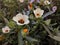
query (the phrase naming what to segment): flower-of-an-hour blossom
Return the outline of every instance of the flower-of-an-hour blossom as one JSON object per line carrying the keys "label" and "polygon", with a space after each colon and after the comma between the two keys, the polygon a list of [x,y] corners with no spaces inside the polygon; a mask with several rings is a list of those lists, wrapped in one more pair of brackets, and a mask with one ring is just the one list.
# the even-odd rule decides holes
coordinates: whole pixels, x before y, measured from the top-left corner
{"label": "flower-of-an-hour blossom", "polygon": [[6,26],[2,28],[2,32],[5,33],[9,33],[11,29],[7,26]]}
{"label": "flower-of-an-hour blossom", "polygon": [[54,12],[57,10],[57,6],[53,6],[52,9],[53,13]]}
{"label": "flower-of-an-hour blossom", "polygon": [[23,0],[18,0],[22,3],[25,1]]}
{"label": "flower-of-an-hour blossom", "polygon": [[17,15],[13,17],[13,20],[18,24],[16,25],[20,25],[29,24],[29,20],[27,19],[30,18],[26,15],[22,15],[21,13],[18,13]]}
{"label": "flower-of-an-hour blossom", "polygon": [[45,0],[44,3],[45,5],[49,5],[51,3],[47,0]]}
{"label": "flower-of-an-hour blossom", "polygon": [[44,12],[45,11],[39,8],[36,9],[32,11],[34,12],[36,18],[38,18],[42,16]]}

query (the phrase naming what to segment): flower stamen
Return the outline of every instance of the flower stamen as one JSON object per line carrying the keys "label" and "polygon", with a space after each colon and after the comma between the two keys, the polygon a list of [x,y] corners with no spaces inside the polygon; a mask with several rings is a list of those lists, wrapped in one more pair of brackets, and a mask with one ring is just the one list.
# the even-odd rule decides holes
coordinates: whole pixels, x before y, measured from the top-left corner
{"label": "flower stamen", "polygon": [[5,30],[5,32],[8,32],[8,30]]}
{"label": "flower stamen", "polygon": [[37,13],[37,16],[39,16],[41,15]]}
{"label": "flower stamen", "polygon": [[24,20],[22,19],[21,18],[18,22],[22,24],[24,23]]}

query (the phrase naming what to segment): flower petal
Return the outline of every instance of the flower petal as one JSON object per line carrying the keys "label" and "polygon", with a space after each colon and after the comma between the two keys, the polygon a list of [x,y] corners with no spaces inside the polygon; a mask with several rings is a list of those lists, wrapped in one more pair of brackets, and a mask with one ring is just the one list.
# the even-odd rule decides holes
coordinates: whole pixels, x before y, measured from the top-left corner
{"label": "flower petal", "polygon": [[[36,17],[37,18],[42,16],[44,12],[44,10],[42,10],[39,8],[37,8],[37,9],[33,11]],[[39,14],[39,16],[36,15]]]}
{"label": "flower petal", "polygon": [[28,18],[26,19],[30,18],[26,15],[23,15],[23,18]]}
{"label": "flower petal", "polygon": [[45,10],[41,10],[40,12],[42,16],[44,12],[44,11]]}
{"label": "flower petal", "polygon": [[[8,26],[4,26],[6,27],[2,28],[2,32],[4,33],[9,33],[10,32],[10,28]],[[6,32],[6,31],[7,31],[8,32]]]}
{"label": "flower petal", "polygon": [[25,23],[23,24],[29,24],[29,20],[25,20]]}
{"label": "flower petal", "polygon": [[17,15],[13,17],[13,20],[17,22],[17,21],[23,17],[21,13],[18,13]]}
{"label": "flower petal", "polygon": [[17,25],[24,25],[24,23],[22,24],[17,22]]}
{"label": "flower petal", "polygon": [[15,21],[18,21],[18,17],[13,17],[14,22]]}
{"label": "flower petal", "polygon": [[9,30],[11,29],[7,26],[5,26],[6,31],[7,30]]}
{"label": "flower petal", "polygon": [[[28,23],[29,21],[26,23],[25,24],[26,20],[28,20],[29,17],[27,15],[23,15],[20,13],[18,13],[14,18],[13,16],[13,20],[18,24],[16,25],[23,25]],[[24,22],[23,24],[18,22],[21,18],[22,20],[23,18]]]}
{"label": "flower petal", "polygon": [[18,0],[22,3],[25,1],[23,0]]}
{"label": "flower petal", "polygon": [[51,3],[49,1],[45,0],[44,3],[45,5],[49,5]]}

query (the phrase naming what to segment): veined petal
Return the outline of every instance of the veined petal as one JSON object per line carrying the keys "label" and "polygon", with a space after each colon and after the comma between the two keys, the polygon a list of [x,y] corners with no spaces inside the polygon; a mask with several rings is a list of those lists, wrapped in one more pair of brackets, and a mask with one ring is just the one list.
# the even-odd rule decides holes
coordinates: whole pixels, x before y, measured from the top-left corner
{"label": "veined petal", "polygon": [[20,19],[17,17],[13,17],[14,22],[15,21],[18,21]]}
{"label": "veined petal", "polygon": [[[20,13],[18,13],[14,18],[13,16],[13,20],[18,24],[16,25],[22,25],[26,24],[26,22],[25,24],[26,20],[28,20],[29,17],[27,15],[23,15]],[[29,22],[27,22],[27,23],[28,23]]]}
{"label": "veined petal", "polygon": [[17,21],[23,17],[21,13],[18,13],[17,15],[13,17],[13,20],[17,22]]}
{"label": "veined petal", "polygon": [[47,0],[45,0],[44,3],[45,5],[49,5],[51,3]]}
{"label": "veined petal", "polygon": [[23,18],[28,18],[26,19],[30,18],[26,15],[23,15]]}
{"label": "veined petal", "polygon": [[45,10],[41,10],[40,12],[42,16],[44,12],[44,11]]}
{"label": "veined petal", "polygon": [[22,3],[25,1],[23,0],[18,0]]}
{"label": "veined petal", "polygon": [[23,25],[25,24],[18,23],[17,21],[17,25]]}
{"label": "veined petal", "polygon": [[6,31],[8,29],[9,30],[11,29],[7,26],[5,26]]}
{"label": "veined petal", "polygon": [[42,16],[44,12],[44,10],[42,10],[39,8],[37,8],[37,9],[33,11],[35,15],[36,18],[38,18]]}
{"label": "veined petal", "polygon": [[23,14],[19,13],[15,16],[18,17],[22,17],[22,15]]}
{"label": "veined petal", "polygon": [[5,33],[9,33],[10,32],[10,28],[8,26],[4,26],[6,27],[2,28],[2,32]]}
{"label": "veined petal", "polygon": [[29,20],[26,20],[24,24],[29,24]]}

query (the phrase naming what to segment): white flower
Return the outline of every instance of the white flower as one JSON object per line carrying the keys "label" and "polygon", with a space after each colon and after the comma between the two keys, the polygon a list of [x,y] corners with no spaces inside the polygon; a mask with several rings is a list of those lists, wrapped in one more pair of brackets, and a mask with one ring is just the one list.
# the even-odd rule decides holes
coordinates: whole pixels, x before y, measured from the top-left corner
{"label": "white flower", "polygon": [[18,25],[22,25],[30,23],[29,22],[28,18],[30,18],[26,15],[22,15],[21,13],[18,13],[17,15],[13,17],[13,19],[17,24]]}
{"label": "white flower", "polygon": [[18,0],[22,3],[25,1],[23,0]]}
{"label": "white flower", "polygon": [[45,0],[44,3],[45,5],[49,5],[51,3],[47,0]]}
{"label": "white flower", "polygon": [[37,9],[33,11],[35,15],[36,18],[38,18],[42,16],[44,12],[44,10],[42,10],[39,8],[37,8]]}
{"label": "white flower", "polygon": [[10,28],[8,26],[4,26],[6,27],[2,28],[2,32],[5,33],[9,33],[10,32]]}

